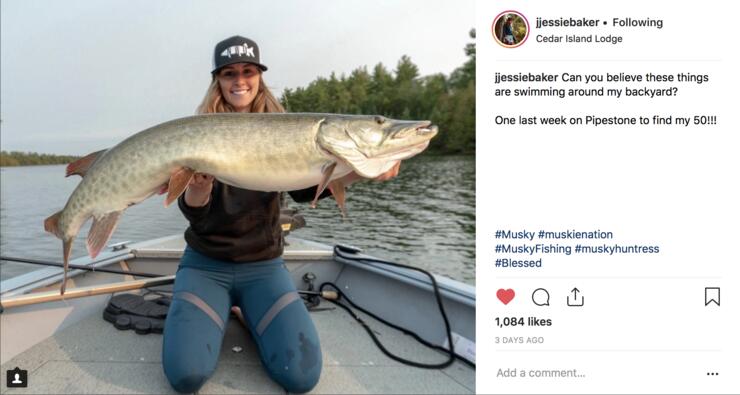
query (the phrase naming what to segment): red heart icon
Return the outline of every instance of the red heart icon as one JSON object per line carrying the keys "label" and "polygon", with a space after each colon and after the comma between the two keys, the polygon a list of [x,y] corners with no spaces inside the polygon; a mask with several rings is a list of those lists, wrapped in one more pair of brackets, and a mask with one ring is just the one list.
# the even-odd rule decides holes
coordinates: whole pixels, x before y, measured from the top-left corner
{"label": "red heart icon", "polygon": [[514,290],[512,289],[499,289],[496,294],[498,299],[503,303],[506,305],[514,298],[515,294]]}

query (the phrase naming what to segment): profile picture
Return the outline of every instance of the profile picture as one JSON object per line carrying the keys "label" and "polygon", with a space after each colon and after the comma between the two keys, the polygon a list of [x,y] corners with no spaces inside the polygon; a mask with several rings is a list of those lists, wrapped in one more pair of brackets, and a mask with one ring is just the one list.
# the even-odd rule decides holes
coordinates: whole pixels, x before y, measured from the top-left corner
{"label": "profile picture", "polygon": [[515,48],[523,44],[527,39],[529,32],[529,25],[525,16],[516,11],[510,10],[501,13],[495,18],[492,27],[492,33],[496,41],[501,45],[507,48]]}

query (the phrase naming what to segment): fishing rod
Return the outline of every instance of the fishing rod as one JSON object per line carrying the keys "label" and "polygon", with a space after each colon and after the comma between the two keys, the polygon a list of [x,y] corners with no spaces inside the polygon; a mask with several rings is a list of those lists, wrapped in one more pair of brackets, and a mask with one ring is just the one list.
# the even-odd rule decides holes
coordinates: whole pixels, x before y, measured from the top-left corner
{"label": "fishing rod", "polygon": [[174,281],[175,275],[168,276],[156,276],[157,278],[144,279],[140,280],[132,280],[114,283],[73,288],[62,294],[58,291],[50,291],[26,294],[13,297],[0,299],[0,313],[8,308],[70,299],[125,291],[164,285],[170,284]]}
{"label": "fishing rod", "polygon": [[[109,273],[150,278],[158,278],[163,275],[150,273],[133,271],[126,271],[114,269],[98,268],[74,264],[70,264],[67,266],[71,269],[76,269],[85,271]],[[23,258],[0,256],[0,261],[23,263],[63,268],[63,264],[61,263]],[[297,293],[314,296],[319,296],[323,298],[332,300],[338,298],[338,293],[331,291],[299,291]]]}
{"label": "fishing rod", "polygon": [[[161,277],[161,275],[156,274],[132,271],[125,271],[116,269],[100,268],[91,267],[73,264],[69,264],[67,268],[86,271],[118,274],[152,278]],[[23,258],[0,256],[0,261],[4,261],[30,264],[63,268],[64,266],[62,263]]]}
{"label": "fishing rod", "polygon": [[[77,298],[138,289],[171,284],[174,280],[174,275],[166,276],[150,273],[91,267],[73,264],[69,264],[69,268],[93,272],[98,272],[137,276],[149,278],[144,280],[134,280],[70,289],[63,295],[56,291],[17,296],[0,300],[0,314],[6,308]],[[0,256],[0,260],[11,262],[24,263],[62,268],[63,264],[59,263],[32,259]],[[333,291],[296,291],[300,294],[318,296],[328,300],[334,300],[338,298],[338,293]]]}

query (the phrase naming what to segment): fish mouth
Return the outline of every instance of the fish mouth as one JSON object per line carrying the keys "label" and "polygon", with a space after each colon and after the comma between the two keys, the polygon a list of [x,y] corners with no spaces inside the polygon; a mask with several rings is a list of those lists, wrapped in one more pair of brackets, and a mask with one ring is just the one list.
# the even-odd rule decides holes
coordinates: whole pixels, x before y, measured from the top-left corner
{"label": "fish mouth", "polygon": [[423,121],[420,126],[416,127],[416,131],[421,135],[433,133],[436,133],[437,128],[434,124],[433,126],[431,121]]}
{"label": "fish mouth", "polygon": [[400,125],[399,130],[392,135],[392,139],[402,139],[414,137],[432,138],[436,135],[438,131],[438,127],[436,125],[432,125],[432,121],[422,121],[411,124]]}

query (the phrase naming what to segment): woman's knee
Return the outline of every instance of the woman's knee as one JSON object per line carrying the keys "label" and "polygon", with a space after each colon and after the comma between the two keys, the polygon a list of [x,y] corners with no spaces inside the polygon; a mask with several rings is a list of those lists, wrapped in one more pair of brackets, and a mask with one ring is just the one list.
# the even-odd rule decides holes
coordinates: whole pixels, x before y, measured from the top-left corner
{"label": "woman's knee", "polygon": [[[280,385],[288,392],[293,393],[305,393],[311,391],[317,384],[319,380],[321,372],[321,364],[316,367],[306,371],[299,369],[291,368],[286,371],[284,366],[282,372],[271,372],[274,379]],[[275,367],[274,370],[279,370],[281,367]]]}
{"label": "woman's knee", "polygon": [[[216,327],[209,331],[196,325],[192,327],[188,327],[182,324],[178,327],[167,324],[173,324],[168,317],[166,324],[163,338],[162,361],[164,373],[173,388],[177,391],[183,393],[192,393],[198,390],[208,379],[215,369],[221,344],[220,338],[221,334]],[[200,333],[195,329],[201,329]]]}
{"label": "woman's knee", "polygon": [[209,377],[207,373],[203,372],[174,367],[169,367],[165,364],[164,368],[165,374],[170,384],[177,392],[184,393],[193,393],[199,390]]}
{"label": "woman's knee", "polygon": [[[220,347],[204,339],[205,344],[198,342],[199,346],[195,348],[193,343],[184,342],[186,334],[173,331],[168,332],[166,327],[163,342],[162,365],[166,377],[173,388],[179,393],[192,393],[198,391],[213,373],[217,362],[217,354],[210,352],[213,348],[219,351]],[[197,352],[202,351],[208,350],[209,352]],[[190,337],[196,337],[193,333]]]}
{"label": "woman's knee", "polygon": [[208,379],[211,375],[203,365],[199,364],[195,361],[182,358],[173,358],[173,355],[164,354],[162,358],[162,367],[164,370],[164,374],[172,387],[178,392],[187,393],[192,393],[198,391]]}
{"label": "woman's knee", "polygon": [[315,387],[319,380],[322,368],[322,355],[319,343],[317,337],[309,337],[300,332],[298,344],[290,345],[290,342],[284,342],[281,347],[272,347],[273,351],[271,355],[264,355],[266,367],[271,377],[285,389],[289,392],[298,393],[304,393],[309,391]]}

